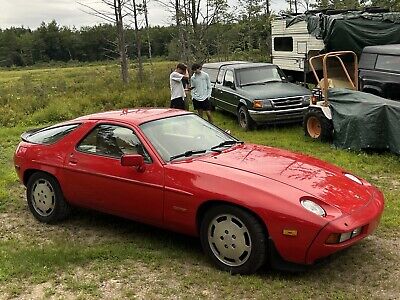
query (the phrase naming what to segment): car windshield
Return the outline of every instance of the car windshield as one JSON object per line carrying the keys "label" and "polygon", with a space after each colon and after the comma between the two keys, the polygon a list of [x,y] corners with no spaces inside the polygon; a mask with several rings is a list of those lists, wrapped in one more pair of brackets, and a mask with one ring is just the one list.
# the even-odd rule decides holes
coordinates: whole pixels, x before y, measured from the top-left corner
{"label": "car windshield", "polygon": [[141,125],[140,127],[164,161],[170,161],[174,159],[207,153],[209,151],[221,151],[221,148],[228,147],[241,142],[236,139],[217,127],[209,123],[198,116],[192,114],[178,116],[152,121]]}
{"label": "car windshield", "polygon": [[281,82],[283,78],[276,66],[266,66],[264,67],[251,68],[245,69],[241,69],[237,71],[237,75],[239,82],[240,86],[263,84],[270,82],[276,82],[274,81]]}

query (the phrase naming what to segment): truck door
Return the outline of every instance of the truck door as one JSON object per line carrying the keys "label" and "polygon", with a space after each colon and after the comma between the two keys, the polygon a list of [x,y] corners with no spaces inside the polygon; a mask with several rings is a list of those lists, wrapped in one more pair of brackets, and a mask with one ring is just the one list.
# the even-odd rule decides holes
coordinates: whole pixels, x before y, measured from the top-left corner
{"label": "truck door", "polygon": [[223,95],[224,93],[222,84],[223,82],[224,76],[226,71],[226,67],[221,67],[219,71],[215,85],[212,96],[216,107],[226,110],[226,106],[224,103],[223,99]]}
{"label": "truck door", "polygon": [[234,78],[234,71],[230,69],[227,69],[223,78],[223,80],[221,88],[222,93],[221,94],[221,101],[224,105],[223,109],[233,113],[236,114],[239,100],[239,98],[236,92],[236,86]]}

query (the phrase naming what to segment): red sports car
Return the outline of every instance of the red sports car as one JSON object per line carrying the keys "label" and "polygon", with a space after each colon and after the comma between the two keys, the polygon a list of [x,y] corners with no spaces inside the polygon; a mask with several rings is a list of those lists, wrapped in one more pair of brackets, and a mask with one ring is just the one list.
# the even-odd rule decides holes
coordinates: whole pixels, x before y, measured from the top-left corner
{"label": "red sports car", "polygon": [[218,268],[231,272],[244,274],[254,272],[270,258],[275,262],[309,265],[319,259],[352,245],[372,233],[377,226],[384,207],[384,198],[379,190],[364,180],[330,164],[308,156],[270,147],[244,143],[190,112],[168,109],[132,109],[89,115],[53,126],[24,133],[14,156],[15,168],[21,181],[27,188],[27,202],[32,213],[40,222],[53,223],[67,216],[71,206],[86,207],[191,235],[199,236],[204,250]]}

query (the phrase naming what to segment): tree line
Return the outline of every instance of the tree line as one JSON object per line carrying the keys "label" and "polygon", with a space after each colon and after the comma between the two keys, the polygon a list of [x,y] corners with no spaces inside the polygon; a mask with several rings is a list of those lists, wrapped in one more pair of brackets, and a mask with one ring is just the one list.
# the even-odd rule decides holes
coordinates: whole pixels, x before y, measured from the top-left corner
{"label": "tree line", "polygon": [[[270,46],[270,22],[273,17],[270,10],[270,0],[239,0],[238,7],[229,7],[227,0],[168,0],[161,3],[170,11],[174,24],[165,27],[149,26],[147,16],[148,12],[146,0],[101,0],[111,8],[109,12],[100,12],[88,6],[88,12],[108,22],[97,26],[78,28],[63,27],[55,21],[43,23],[35,30],[23,27],[19,28],[0,29],[0,67],[33,65],[37,63],[53,61],[78,61],[87,62],[121,58],[121,54],[140,63],[143,58],[161,57],[172,60],[193,61],[205,61],[212,57],[217,57],[222,60],[231,58],[232,53],[246,53],[251,56],[268,57]],[[318,0],[314,2],[307,0],[288,0],[288,11],[295,12],[301,7],[305,9],[326,8],[360,8],[364,5],[371,4],[394,10],[400,10],[400,0],[374,0],[370,1],[360,0]]]}

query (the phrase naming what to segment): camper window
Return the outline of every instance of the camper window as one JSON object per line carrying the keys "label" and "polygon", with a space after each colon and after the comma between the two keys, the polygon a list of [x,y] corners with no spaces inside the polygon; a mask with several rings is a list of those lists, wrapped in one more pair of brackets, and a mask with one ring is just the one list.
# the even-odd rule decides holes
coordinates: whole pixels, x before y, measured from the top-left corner
{"label": "camper window", "polygon": [[285,51],[292,52],[293,50],[293,38],[291,37],[275,37],[274,40],[274,50],[277,51]]}

